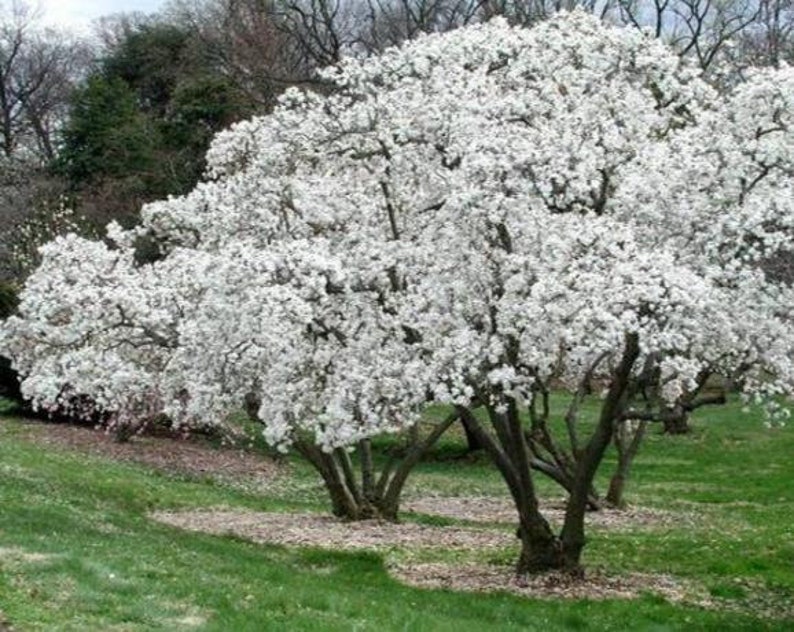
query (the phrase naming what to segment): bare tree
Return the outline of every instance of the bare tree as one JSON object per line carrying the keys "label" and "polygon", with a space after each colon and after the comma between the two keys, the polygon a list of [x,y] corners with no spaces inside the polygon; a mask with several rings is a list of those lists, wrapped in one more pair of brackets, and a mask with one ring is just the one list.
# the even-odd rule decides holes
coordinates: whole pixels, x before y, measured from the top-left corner
{"label": "bare tree", "polygon": [[[335,64],[345,55],[368,55],[415,37],[420,33],[443,32],[500,15],[513,24],[528,26],[546,19],[558,11],[579,9],[591,12],[608,21],[640,28],[668,41],[685,56],[692,57],[705,70],[713,66],[716,59],[739,55],[741,60],[731,60],[734,66],[746,65],[745,58],[774,64],[791,51],[790,38],[794,22],[791,0],[173,0],[165,14],[180,23],[191,25],[205,46],[204,51],[212,51],[226,72],[267,106],[283,87],[300,83],[317,83],[314,69]],[[730,43],[741,44],[733,49]]]}
{"label": "bare tree", "polygon": [[443,32],[481,20],[485,14],[486,0],[366,0],[365,25],[360,34],[360,43],[367,52],[380,51],[387,47],[415,37],[420,33]]}
{"label": "bare tree", "polygon": [[739,40],[739,45],[738,55],[746,65],[769,66],[778,66],[783,62],[791,63],[794,59],[794,2],[790,0],[760,0],[758,18],[751,26],[741,33]]}
{"label": "bare tree", "polygon": [[22,273],[12,251],[18,245],[22,235],[30,233],[32,229],[27,224],[36,214],[59,204],[65,189],[61,181],[49,173],[47,168],[56,156],[61,128],[68,114],[69,95],[88,67],[90,56],[89,46],[68,34],[42,26],[39,14],[21,1],[0,5],[0,277],[11,278]]}
{"label": "bare tree", "polygon": [[267,0],[172,0],[163,13],[163,18],[177,25],[190,28],[202,55],[207,56],[221,73],[227,77],[254,102],[266,110],[271,107],[276,97],[288,86],[312,81],[315,68],[339,60],[339,55],[329,55],[325,49],[313,43],[320,37],[320,16],[313,23],[316,33],[298,27],[299,16],[285,17],[287,9]]}
{"label": "bare tree", "polygon": [[728,44],[758,20],[761,12],[759,3],[755,0],[618,0],[617,5],[611,12],[625,23],[640,28],[648,29],[658,37],[666,40],[685,56],[693,56],[704,70],[709,68]]}
{"label": "bare tree", "polygon": [[155,16],[138,11],[115,13],[99,17],[93,23],[94,38],[98,41],[100,54],[115,50],[128,38],[130,34],[150,24],[155,20]]}
{"label": "bare tree", "polygon": [[0,14],[0,150],[6,158],[16,156],[48,162],[55,157],[58,129],[65,116],[69,93],[86,68],[90,55],[86,45],[65,33],[52,29],[40,28],[39,15],[22,2],[13,2],[4,14]]}

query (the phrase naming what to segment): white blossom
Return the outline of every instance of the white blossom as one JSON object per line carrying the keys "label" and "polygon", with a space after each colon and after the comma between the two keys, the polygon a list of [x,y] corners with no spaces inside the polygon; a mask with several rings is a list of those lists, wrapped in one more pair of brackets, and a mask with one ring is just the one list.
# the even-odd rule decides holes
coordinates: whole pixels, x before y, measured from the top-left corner
{"label": "white blossom", "polygon": [[[325,96],[289,90],[272,114],[248,120],[217,136],[208,154],[208,179],[188,195],[146,205],[137,233],[111,229],[114,248],[68,236],[49,245],[23,293],[21,311],[0,328],[0,348],[26,377],[23,391],[41,405],[55,405],[64,393],[89,395],[104,410],[159,408],[183,423],[220,423],[250,395],[255,394],[268,441],[285,449],[296,432],[311,432],[328,449],[413,424],[428,400],[468,405],[476,398],[526,397],[536,379],[554,377],[573,387],[603,354],[595,378],[615,363],[627,334],[637,334],[645,360],[659,364],[666,398],[674,400],[705,366],[728,375],[744,370],[746,388],[768,396],[792,392],[792,320],[794,292],[765,274],[764,260],[792,250],[794,134],[790,128],[794,73],[790,68],[758,72],[729,94],[718,94],[664,44],[638,31],[608,27],[581,12],[558,16],[531,29],[512,28],[501,20],[418,39],[367,60],[350,59],[324,73],[338,88]],[[158,236],[168,253],[160,262],[135,265],[132,238],[143,231]]]}

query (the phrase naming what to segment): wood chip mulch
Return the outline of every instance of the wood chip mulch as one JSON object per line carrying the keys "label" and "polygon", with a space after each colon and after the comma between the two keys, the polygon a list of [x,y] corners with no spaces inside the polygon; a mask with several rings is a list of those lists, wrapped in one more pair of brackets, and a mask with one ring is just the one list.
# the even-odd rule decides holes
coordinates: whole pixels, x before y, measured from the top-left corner
{"label": "wood chip mulch", "polygon": [[[402,506],[403,511],[418,513],[475,522],[516,524],[518,517],[513,502],[507,498],[481,497],[456,497],[429,496],[406,501]],[[677,513],[644,507],[631,507],[624,509],[605,508],[587,513],[585,523],[589,526],[613,529],[628,529],[679,526],[683,524],[691,524],[696,520],[694,514]],[[541,508],[544,515],[554,525],[562,524],[565,511],[565,500],[542,501]]]}
{"label": "wood chip mulch", "polygon": [[468,564],[460,565],[437,563],[398,565],[391,569],[393,576],[404,583],[417,587],[481,592],[504,591],[534,598],[592,599],[629,599],[638,597],[643,593],[654,593],[672,602],[695,601],[704,605],[705,596],[700,594],[691,586],[678,579],[665,575],[632,573],[618,576],[611,576],[598,571],[588,571],[583,578],[577,578],[568,574],[553,572],[535,576],[517,577],[510,567],[501,566]]}
{"label": "wood chip mulch", "polygon": [[260,543],[300,546],[309,546],[332,549],[365,549],[382,550],[402,547],[460,549],[497,548],[514,545],[517,540],[512,532],[468,527],[441,527],[408,523],[398,524],[369,520],[353,522],[344,522],[329,515],[304,513],[268,513],[245,510],[218,509],[176,512],[157,512],[150,515],[156,520],[180,528],[193,531],[235,535]]}
{"label": "wood chip mulch", "polygon": [[[434,548],[476,550],[517,546],[514,534],[507,531],[466,527],[383,523],[376,521],[344,522],[326,515],[298,513],[287,514],[254,512],[249,510],[218,509],[210,511],[156,512],[150,516],[161,523],[192,531],[234,535],[259,543],[315,547],[339,550],[362,549],[383,550],[397,548],[425,549]],[[481,564],[409,563],[390,564],[389,572],[398,580],[417,587],[486,592],[491,591],[505,591],[536,598],[608,599],[619,598],[634,598],[645,592],[652,592],[672,601],[692,601],[693,587],[666,575],[636,574],[609,576],[597,571],[588,573],[582,580],[558,572],[518,579],[510,567]],[[705,604],[704,597],[698,597],[698,603]]]}

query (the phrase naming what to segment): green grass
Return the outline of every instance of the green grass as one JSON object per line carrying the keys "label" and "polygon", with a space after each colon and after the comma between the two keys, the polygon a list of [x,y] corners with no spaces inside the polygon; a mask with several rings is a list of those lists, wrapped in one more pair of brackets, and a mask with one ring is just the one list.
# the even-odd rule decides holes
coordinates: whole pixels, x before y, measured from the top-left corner
{"label": "green grass", "polygon": [[[777,618],[794,596],[794,427],[766,429],[757,416],[744,414],[734,405],[701,413],[692,436],[666,437],[651,433],[638,458],[628,492],[629,502],[680,513],[682,522],[649,528],[591,531],[585,563],[608,572],[659,572],[695,581],[725,607],[719,610],[671,604],[650,594],[637,600],[588,601],[536,600],[501,593],[477,594],[407,588],[386,572],[390,554],[348,553],[257,545],[235,538],[188,533],[153,522],[146,515],[153,510],[226,505],[260,510],[321,509],[325,500],[314,473],[297,461],[290,462],[290,479],[265,495],[209,478],[192,479],[32,444],[21,421],[8,417],[0,419],[0,612],[18,630],[547,630],[791,630],[794,623]],[[417,470],[406,491],[408,497],[426,494],[505,495],[498,475],[483,458],[463,456],[461,436],[452,432]],[[543,493],[559,497],[559,490],[544,482]],[[508,562],[516,551],[502,551],[495,556]],[[418,516],[424,523],[447,524],[444,520]],[[602,485],[611,468],[609,459],[602,469]]]}

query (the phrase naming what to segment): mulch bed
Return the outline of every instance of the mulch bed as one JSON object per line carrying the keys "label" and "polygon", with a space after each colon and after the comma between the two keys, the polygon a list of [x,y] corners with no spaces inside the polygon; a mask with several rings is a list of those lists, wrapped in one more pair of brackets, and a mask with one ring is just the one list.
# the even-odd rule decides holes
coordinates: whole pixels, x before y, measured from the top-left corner
{"label": "mulch bed", "polygon": [[31,440],[37,443],[120,461],[144,464],[160,471],[225,479],[245,479],[254,486],[259,485],[264,487],[271,484],[274,478],[283,473],[282,468],[270,458],[237,448],[212,446],[206,439],[198,436],[183,438],[168,436],[140,435],[132,437],[129,441],[120,443],[104,430],[83,426],[35,421],[25,423],[26,432]]}
{"label": "mulch bed", "polygon": [[[218,509],[177,512],[156,512],[150,516],[160,522],[191,531],[238,536],[258,543],[314,547],[338,550],[386,550],[396,548],[420,549],[475,550],[517,547],[517,541],[513,533],[506,530],[469,527],[382,523],[377,521],[344,522],[326,515],[301,513],[265,513],[246,510]],[[637,597],[643,593],[652,592],[672,601],[690,600],[693,590],[691,586],[669,576],[637,573],[612,577],[597,571],[587,573],[583,579],[559,573],[552,573],[518,579],[510,567],[479,564],[412,563],[390,565],[389,571],[397,579],[412,586],[469,591],[505,591],[537,598],[608,599]]]}
{"label": "mulch bed", "polygon": [[[490,497],[456,497],[429,496],[404,502],[402,507],[403,511],[432,515],[475,522],[517,524],[518,517],[511,499]],[[588,526],[618,530],[623,529],[652,528],[695,523],[697,517],[693,514],[680,512],[671,512],[645,507],[630,507],[626,509],[604,508],[598,511],[588,512],[585,519]],[[565,511],[565,499],[542,501],[541,508],[544,515],[554,525],[562,524]]]}
{"label": "mulch bed", "polygon": [[545,573],[537,576],[517,577],[510,567],[479,564],[458,565],[438,563],[399,565],[391,569],[392,575],[402,582],[415,587],[481,592],[502,591],[537,598],[594,599],[633,599],[644,593],[654,593],[672,602],[692,601],[693,597],[700,602],[704,599],[702,595],[695,595],[694,587],[668,575],[631,573],[618,576],[607,575],[597,570],[588,572],[581,578],[558,572]]}
{"label": "mulch bed", "polygon": [[309,546],[339,550],[362,549],[381,550],[395,548],[428,548],[461,549],[498,548],[512,545],[517,541],[513,533],[499,530],[449,526],[441,527],[411,523],[399,524],[369,520],[345,522],[326,514],[296,513],[267,513],[233,509],[218,509],[174,512],[158,512],[151,514],[155,520],[187,530],[220,534],[232,534],[260,543],[296,546]]}

